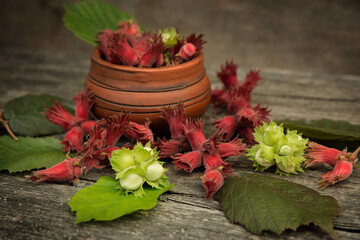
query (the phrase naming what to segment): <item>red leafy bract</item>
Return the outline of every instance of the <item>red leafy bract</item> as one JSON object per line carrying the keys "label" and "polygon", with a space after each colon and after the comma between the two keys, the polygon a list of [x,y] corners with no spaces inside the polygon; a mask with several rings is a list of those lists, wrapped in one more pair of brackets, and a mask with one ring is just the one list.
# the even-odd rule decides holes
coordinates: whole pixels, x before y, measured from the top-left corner
{"label": "red leafy bract", "polygon": [[129,114],[121,113],[102,120],[99,120],[91,130],[88,136],[88,140],[84,143],[84,147],[81,153],[83,154],[82,159],[85,169],[86,174],[91,168],[95,167],[97,168],[105,166],[109,164],[108,158],[111,153],[113,149],[118,149],[115,145],[121,137],[129,128]]}
{"label": "red leafy bract", "polygon": [[176,107],[171,107],[165,108],[163,109],[163,113],[164,117],[168,123],[170,130],[171,134],[171,138],[175,139],[180,140],[186,139],[184,126],[186,122],[186,117],[183,103],[181,102],[179,103],[178,103]]}
{"label": "red leafy bract", "polygon": [[247,74],[245,79],[241,85],[240,87],[243,89],[244,89],[249,92],[249,95],[257,85],[258,81],[262,79],[260,76],[260,73],[261,72],[252,70],[248,73]]}
{"label": "red leafy bract", "polygon": [[322,163],[323,164],[331,166],[334,166],[337,160],[340,158],[338,157],[346,155],[341,151],[333,148],[329,148],[325,146],[319,144],[315,142],[309,142],[308,144],[308,148],[306,149],[307,153],[306,155],[307,159],[305,163],[305,167],[308,167]]}
{"label": "red leafy bract", "polygon": [[221,81],[224,85],[224,89],[237,88],[239,84],[239,79],[238,81],[237,73],[238,65],[237,65],[232,61],[228,62],[226,62],[225,65],[221,65],[221,71],[219,72],[217,72],[217,76]]}
{"label": "red leafy bract", "polygon": [[81,128],[87,133],[89,133],[92,127],[93,128],[95,126],[96,122],[95,120],[90,120],[85,122],[84,121],[81,125]]}
{"label": "red leafy bract", "polygon": [[71,128],[77,124],[76,118],[59,102],[58,101],[54,103],[52,107],[47,107],[44,112],[48,120],[53,123],[61,126],[66,131],[70,130]]}
{"label": "red leafy bract", "polygon": [[244,153],[247,148],[245,144],[239,139],[235,139],[230,142],[225,143],[219,142],[219,136],[216,134],[207,139],[205,136],[203,128],[204,126],[204,121],[200,120],[187,120],[186,118],[183,104],[179,103],[176,107],[172,107],[164,108],[163,114],[169,125],[172,138],[170,140],[162,139],[158,139],[154,145],[159,148],[160,152],[159,156],[164,158],[171,157],[176,169],[181,169],[187,172],[191,172],[196,168],[203,166],[206,168],[206,172],[203,178],[203,185],[207,193],[206,197],[212,197],[214,193],[220,189],[223,183],[223,178],[233,172],[230,164],[224,161],[224,158],[232,156],[238,156]]}
{"label": "red leafy bract", "polygon": [[165,47],[159,35],[154,34],[147,49],[146,50],[142,55],[140,52],[140,60],[139,67],[149,67],[153,66],[158,59],[161,61],[160,55],[161,56],[165,50]]}
{"label": "red leafy bract", "polygon": [[94,103],[94,94],[91,92],[87,90],[83,90],[79,92],[81,93],[76,94],[73,98],[75,102],[76,106],[75,113],[76,119],[78,123],[82,123],[86,121],[90,120],[90,110]]}
{"label": "red leafy bract", "polygon": [[[232,173],[233,171],[230,164],[226,162],[222,159],[223,157],[236,156],[243,154],[246,149],[246,147],[241,140],[236,140],[226,143],[221,143],[218,136],[214,135],[207,140],[203,130],[204,122],[198,120],[194,122],[188,120],[185,126],[185,135],[189,140],[192,150],[190,152],[182,154],[176,154],[172,157],[174,161],[176,169],[182,169],[188,172],[192,171],[196,168],[202,166],[206,167],[206,172],[215,170],[225,176]],[[202,183],[207,191],[207,197],[210,197],[222,186],[218,186],[210,188],[209,185],[211,181],[209,179],[209,184]]]}
{"label": "red leafy bract", "polygon": [[185,141],[181,141],[174,139],[166,140],[165,138],[161,139],[158,138],[157,142],[154,143],[154,146],[158,148],[160,150],[159,157],[162,158],[169,158],[175,154],[177,153],[181,153],[185,152],[190,149],[190,146],[187,140]]}
{"label": "red leafy bract", "polygon": [[258,105],[254,107],[251,106],[250,102],[242,97],[235,97],[228,108],[230,113],[230,115],[223,118],[219,120],[213,120],[215,126],[219,131],[220,137],[224,140],[229,140],[233,137],[238,135],[238,136],[242,137],[247,144],[252,145],[256,143],[254,139],[253,133],[255,128],[260,125],[264,122],[268,122],[270,121],[268,117],[271,114],[267,107],[263,108]]}
{"label": "red leafy bract", "polygon": [[133,66],[138,65],[139,61],[139,55],[135,49],[130,45],[128,38],[126,35],[120,35],[114,34],[110,42],[107,47],[108,47],[110,54],[110,58],[107,60],[112,63],[117,64],[121,64],[129,66]]}
{"label": "red leafy bract", "polygon": [[179,52],[179,56],[184,60],[188,60],[192,58],[196,52],[196,47],[191,43],[187,43],[181,47]]}
{"label": "red leafy bract", "polygon": [[102,31],[101,31],[97,37],[98,46],[97,46],[100,51],[109,62],[113,62],[112,59],[111,55],[111,51],[109,47],[111,39],[113,39],[115,34],[119,34],[118,32],[110,30],[111,29],[106,29]]}
{"label": "red leafy bract", "polygon": [[134,122],[129,122],[129,127],[125,132],[125,137],[133,143],[139,142],[143,144],[144,145],[149,142],[152,144],[153,144],[154,139],[152,130],[150,129],[150,125],[151,121],[146,121],[144,125],[139,124]]}
{"label": "red leafy bract", "polygon": [[347,152],[347,148],[342,151],[332,148],[327,147],[314,142],[309,142],[306,155],[307,159],[304,164],[306,168],[309,167],[320,164],[322,164],[333,167],[333,170],[321,176],[322,179],[318,183],[323,187],[327,187],[332,185],[349,177],[351,174],[355,166],[355,162],[358,160],[357,156],[360,150],[360,147],[355,151],[353,153]]}
{"label": "red leafy bract", "polygon": [[190,43],[195,47],[195,51],[194,56],[195,56],[199,54],[203,47],[203,46],[206,42],[207,41],[203,40],[204,35],[203,34],[199,34],[197,37],[195,33],[193,33],[186,37],[186,43]]}
{"label": "red leafy bract", "polygon": [[223,186],[224,182],[224,178],[221,172],[217,170],[209,170],[211,171],[206,171],[206,172],[202,177],[202,182],[203,186],[206,191],[206,198],[210,198]]}
{"label": "red leafy bract", "polygon": [[64,151],[68,152],[71,151],[81,151],[85,132],[89,132],[91,127],[96,123],[91,120],[90,114],[90,110],[94,102],[94,94],[87,90],[83,90],[76,94],[73,99],[74,99],[76,105],[75,116],[68,112],[64,106],[59,102],[55,102],[52,107],[46,107],[45,112],[46,118],[51,122],[58,125],[62,126],[67,132],[62,143],[64,146]]}
{"label": "red leafy bract", "polygon": [[148,68],[153,67],[160,67],[166,65],[176,65],[191,60],[199,55],[206,41],[203,40],[203,34],[197,35],[193,33],[184,38],[177,33],[176,40],[177,41],[169,45],[164,44],[161,34],[159,34],[148,32],[142,32],[136,22],[130,20],[126,22],[120,22],[119,29],[114,31],[107,29],[100,31],[97,37],[98,47],[104,58],[108,61],[115,64],[139,67],[144,67]]}
{"label": "red leafy bract", "polygon": [[230,142],[220,143],[218,147],[219,151],[220,157],[224,158],[232,156],[238,156],[245,152],[247,149],[246,145],[242,142],[242,140],[236,137],[231,141]]}
{"label": "red leafy bract", "polygon": [[203,153],[203,162],[206,169],[207,170],[217,170],[223,173],[224,174],[231,174],[233,173],[233,169],[231,168],[231,164],[226,162],[221,158],[219,154],[214,154],[206,153],[207,152]]}
{"label": "red leafy bract", "polygon": [[47,181],[48,182],[76,182],[80,179],[79,178],[83,173],[79,159],[75,158],[71,158],[67,157],[64,161],[50,168],[42,170],[36,171],[33,174],[33,175],[27,178],[28,180],[36,182],[43,182]]}
{"label": "red leafy bract", "polygon": [[[145,33],[132,35],[129,35],[125,33],[119,34],[115,32],[111,33],[107,32],[100,36],[102,41],[107,43],[105,49],[104,48],[105,44],[100,44],[101,48],[99,48],[103,53],[107,60],[115,64],[120,64],[129,66],[148,67],[146,68],[152,67],[157,61],[161,61],[157,64],[160,65],[163,60],[160,56],[162,55],[165,50],[165,47],[161,39],[160,35],[156,34]],[[109,38],[106,40],[104,39]]]}
{"label": "red leafy bract", "polygon": [[118,31],[122,34],[130,36],[134,36],[139,35],[141,34],[140,29],[140,28],[137,23],[131,20],[127,21],[121,21],[119,24],[119,29]]}
{"label": "red leafy bract", "polygon": [[183,153],[190,150],[190,145],[189,141],[186,136],[185,131],[186,117],[183,103],[179,102],[175,107],[165,107],[163,110],[163,115],[168,123],[171,135],[171,140],[162,139],[158,139],[154,145],[158,148],[160,152],[159,156],[162,158],[169,158],[177,153]]}
{"label": "red leafy bract", "polygon": [[190,143],[191,147],[193,151],[197,151],[202,150],[202,147],[205,142],[206,142],[206,138],[203,130],[204,124],[204,122],[199,120],[194,122],[190,121],[187,121],[186,125],[185,123],[185,134]]}
{"label": "red leafy bract", "polygon": [[173,157],[174,161],[172,162],[175,163],[175,168],[178,169],[182,169],[186,171],[187,172],[191,172],[196,168],[202,166],[202,155],[200,151],[194,151],[183,154],[176,154]]}
{"label": "red leafy bract", "polygon": [[323,187],[327,187],[332,185],[349,177],[352,173],[354,164],[346,159],[344,160],[340,160],[336,161],[335,165],[332,171],[330,171],[327,173],[321,176],[322,179],[318,182]]}
{"label": "red leafy bract", "polygon": [[[221,71],[216,74],[223,84],[223,89],[219,89],[213,90],[212,95],[212,102],[214,106],[215,111],[217,111],[219,107],[224,106],[231,106],[232,102],[235,97],[242,97],[244,100],[249,101],[251,100],[251,94],[254,89],[257,85],[257,82],[262,79],[260,76],[259,71],[250,71],[246,76],[245,80],[240,84],[237,75],[237,70],[238,66],[232,61],[228,61],[223,65],[221,67]],[[228,109],[229,115],[232,111]]]}
{"label": "red leafy bract", "polygon": [[75,126],[66,133],[62,142],[62,143],[64,146],[64,151],[66,152],[75,151],[80,152],[82,149],[83,144],[84,132],[81,127]]}

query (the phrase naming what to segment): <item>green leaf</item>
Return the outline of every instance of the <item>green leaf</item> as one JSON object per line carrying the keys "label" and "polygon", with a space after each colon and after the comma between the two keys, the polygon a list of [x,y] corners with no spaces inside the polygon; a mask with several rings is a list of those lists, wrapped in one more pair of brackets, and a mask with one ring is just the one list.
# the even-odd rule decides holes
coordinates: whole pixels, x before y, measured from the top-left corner
{"label": "green leaf", "polygon": [[343,148],[346,147],[357,148],[360,144],[360,125],[354,125],[349,123],[345,121],[336,121],[327,119],[315,120],[308,123],[303,120],[292,120],[285,119],[281,120],[277,120],[276,123],[283,123],[283,127],[303,133],[303,136],[309,138],[314,141],[321,142],[325,145],[330,146],[339,147]]}
{"label": "green leaf", "polygon": [[50,135],[62,133],[64,130],[58,125],[52,123],[48,121],[45,117],[44,111],[46,106],[51,106],[54,102],[59,100],[59,98],[52,96],[44,94],[45,95],[28,95],[18,98],[9,101],[6,105],[4,111],[4,116],[9,122],[10,127],[17,135],[34,137],[42,135]]}
{"label": "green leaf", "polygon": [[95,46],[97,45],[96,37],[100,31],[107,28],[112,30],[116,30],[120,21],[132,20],[135,21],[134,17],[130,14],[120,10],[113,6],[101,1],[95,0],[86,0],[75,4],[71,4],[65,3],[64,6],[66,11],[63,20],[65,22],[65,26],[70,30],[78,37],[83,40]]}
{"label": "green leaf", "polygon": [[0,170],[7,170],[10,172],[16,172],[29,170],[41,168],[46,167],[46,168],[51,167],[61,162],[65,159],[66,155],[62,150],[63,147],[58,139],[51,137],[42,138],[20,137],[18,141],[13,140],[10,136],[0,136]]}
{"label": "green leaf", "polygon": [[297,130],[307,137],[312,138],[328,140],[360,140],[360,125],[354,125],[349,123],[345,121],[337,121],[325,119],[318,120],[314,120],[309,123],[302,120],[296,120],[298,121],[285,119],[283,120],[278,120],[277,122],[283,123],[284,127],[287,128]]}
{"label": "green leaf", "polygon": [[93,185],[83,189],[78,192],[73,196],[72,200],[68,203],[72,211],[76,211],[77,218],[76,223],[84,222],[93,219],[100,221],[109,221],[120,217],[124,215],[129,214],[138,210],[145,210],[153,208],[156,205],[157,199],[160,195],[173,187],[173,185],[168,182],[166,186],[160,190],[148,187],[144,188],[145,194],[142,198],[135,198],[133,194],[125,194],[120,190],[119,181],[118,181],[111,177],[102,177]]}
{"label": "green leaf", "polygon": [[286,229],[291,229],[296,230],[299,225],[306,225],[312,222],[328,233],[334,238],[337,238],[332,226],[332,220],[340,211],[340,207],[337,202],[333,197],[320,195],[318,192],[304,186],[279,179],[258,174],[253,174],[241,173],[240,176],[234,176],[227,180],[224,185],[214,198],[218,200],[230,222],[244,225],[248,230],[254,234],[259,234],[264,231],[268,230],[280,235]]}

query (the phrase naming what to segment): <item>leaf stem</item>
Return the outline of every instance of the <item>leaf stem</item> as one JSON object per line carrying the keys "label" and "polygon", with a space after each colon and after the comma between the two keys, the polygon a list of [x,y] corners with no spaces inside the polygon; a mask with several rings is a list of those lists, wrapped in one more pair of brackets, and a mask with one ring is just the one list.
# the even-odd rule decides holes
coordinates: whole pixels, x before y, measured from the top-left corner
{"label": "leaf stem", "polygon": [[10,128],[8,123],[9,121],[4,119],[3,116],[3,111],[0,107],[0,122],[6,129],[9,134],[13,139],[17,141],[18,139],[15,134],[14,134]]}

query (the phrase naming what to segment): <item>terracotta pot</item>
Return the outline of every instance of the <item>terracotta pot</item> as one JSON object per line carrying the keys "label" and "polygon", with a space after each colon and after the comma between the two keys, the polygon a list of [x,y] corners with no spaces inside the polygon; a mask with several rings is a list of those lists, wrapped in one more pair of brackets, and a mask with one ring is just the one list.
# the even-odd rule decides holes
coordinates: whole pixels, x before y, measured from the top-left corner
{"label": "terracotta pot", "polygon": [[161,132],[165,133],[169,130],[166,122],[162,117],[162,110],[164,106],[174,106],[181,101],[184,103],[185,113],[188,118],[193,118],[202,116],[206,110],[210,102],[211,96],[211,89],[209,79],[205,71],[202,54],[190,61],[179,65],[156,68],[139,68],[112,64],[102,59],[99,50],[95,48],[91,53],[91,64],[85,86],[95,94],[95,104],[93,108],[93,113],[99,118],[101,118],[116,114],[122,111],[131,112],[130,120],[139,123],[144,123],[147,118],[152,122],[150,126],[156,134]]}

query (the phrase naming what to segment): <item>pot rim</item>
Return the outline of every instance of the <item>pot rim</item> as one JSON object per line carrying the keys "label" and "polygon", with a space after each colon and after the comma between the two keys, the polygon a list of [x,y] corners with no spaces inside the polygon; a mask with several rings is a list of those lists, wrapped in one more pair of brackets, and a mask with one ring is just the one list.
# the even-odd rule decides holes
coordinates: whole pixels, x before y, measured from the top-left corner
{"label": "pot rim", "polygon": [[142,68],[129,66],[114,64],[107,61],[101,58],[100,50],[96,47],[91,51],[91,60],[98,63],[100,65],[113,69],[121,70],[131,72],[141,72],[145,73],[162,72],[166,72],[172,70],[176,70],[186,68],[190,68],[195,65],[202,63],[204,57],[202,52],[196,57],[193,59],[187,62],[180,64],[172,66],[164,66],[156,68]]}

